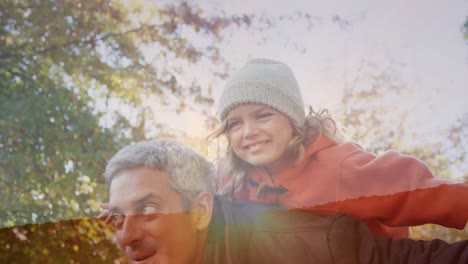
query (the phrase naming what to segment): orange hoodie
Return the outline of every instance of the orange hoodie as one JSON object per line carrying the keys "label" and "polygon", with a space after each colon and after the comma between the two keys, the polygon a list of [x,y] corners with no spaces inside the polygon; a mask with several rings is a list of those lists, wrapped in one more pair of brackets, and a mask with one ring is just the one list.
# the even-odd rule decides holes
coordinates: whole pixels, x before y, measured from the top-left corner
{"label": "orange hoodie", "polygon": [[408,237],[408,226],[432,223],[454,228],[463,229],[468,221],[468,185],[435,178],[425,164],[416,158],[393,151],[389,151],[380,156],[365,151],[359,146],[353,143],[337,143],[322,134],[307,147],[305,159],[297,167],[288,167],[270,176],[264,168],[254,168],[250,170],[241,187],[234,195],[234,199],[278,204],[291,209],[304,209],[323,214],[343,213],[364,221],[374,234],[400,238]]}

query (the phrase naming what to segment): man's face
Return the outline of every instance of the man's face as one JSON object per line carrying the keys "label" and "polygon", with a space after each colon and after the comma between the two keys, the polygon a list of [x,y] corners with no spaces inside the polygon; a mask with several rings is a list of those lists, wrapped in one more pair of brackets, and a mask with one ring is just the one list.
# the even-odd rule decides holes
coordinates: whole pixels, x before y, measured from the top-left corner
{"label": "man's face", "polygon": [[148,167],[140,167],[134,169],[122,171],[113,178],[110,187],[110,211],[114,218],[114,223],[117,241],[121,249],[130,263],[191,263],[203,253],[200,234],[197,230],[193,213],[183,211],[182,195],[170,188],[168,173]]}

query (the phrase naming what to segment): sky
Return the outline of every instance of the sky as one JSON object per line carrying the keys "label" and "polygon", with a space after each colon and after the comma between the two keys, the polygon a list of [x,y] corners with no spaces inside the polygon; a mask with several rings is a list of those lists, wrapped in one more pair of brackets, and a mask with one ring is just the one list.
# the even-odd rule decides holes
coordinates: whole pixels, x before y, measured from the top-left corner
{"label": "sky", "polygon": [[[238,29],[233,31],[221,48],[222,54],[231,65],[233,70],[239,69],[249,59],[261,57],[283,61],[291,67],[298,80],[306,105],[311,105],[315,108],[328,108],[333,110],[337,107],[342,96],[344,87],[356,76],[363,62],[372,62],[377,68],[395,70],[402,82],[415,89],[415,93],[402,94],[395,102],[395,108],[411,110],[410,120],[412,125],[409,129],[430,131],[443,128],[468,111],[468,41],[464,41],[460,28],[468,15],[468,0],[421,0],[405,1],[401,0],[383,1],[370,0],[340,1],[309,0],[305,1],[293,0],[284,1],[250,0],[223,1],[219,0],[205,0],[198,3],[231,14],[244,13],[258,15],[274,16],[295,14],[299,11],[310,14],[314,25],[309,29],[304,21],[285,21],[260,34],[247,30]],[[170,127],[183,130],[190,126],[190,134],[203,136],[209,132],[199,124],[200,116],[195,110],[176,117],[174,113],[166,113]],[[224,83],[220,82],[212,86],[216,105]],[[340,25],[332,21],[335,16],[349,23]],[[202,74],[198,77],[202,82],[210,78]],[[266,43],[258,44],[264,36],[268,37]]]}

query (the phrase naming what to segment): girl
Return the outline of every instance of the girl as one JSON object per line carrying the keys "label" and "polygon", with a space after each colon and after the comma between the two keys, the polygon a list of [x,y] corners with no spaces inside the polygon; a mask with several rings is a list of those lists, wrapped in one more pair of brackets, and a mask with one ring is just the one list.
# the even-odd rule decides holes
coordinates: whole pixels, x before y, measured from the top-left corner
{"label": "girl", "polygon": [[219,115],[222,126],[208,137],[212,139],[225,134],[228,141],[227,152],[221,166],[217,181],[219,193],[230,196],[234,199],[278,204],[288,208],[302,209],[324,214],[344,213],[364,221],[375,234],[400,238],[408,236],[408,226],[432,223],[460,229],[464,228],[468,219],[468,185],[435,178],[423,162],[413,157],[390,151],[380,156],[376,156],[362,149],[359,145],[342,141],[334,121],[328,116],[326,111],[316,112],[310,110],[306,117],[302,96],[297,82],[290,68],[284,63],[266,59],[256,59],[249,62],[228,80],[220,98]]}

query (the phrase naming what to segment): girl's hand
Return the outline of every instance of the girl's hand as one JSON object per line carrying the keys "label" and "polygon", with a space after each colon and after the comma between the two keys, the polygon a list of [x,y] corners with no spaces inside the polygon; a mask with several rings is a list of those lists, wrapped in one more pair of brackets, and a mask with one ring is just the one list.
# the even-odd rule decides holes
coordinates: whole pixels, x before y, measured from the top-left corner
{"label": "girl's hand", "polygon": [[105,224],[111,224],[113,219],[109,212],[108,207],[109,209],[109,203],[100,203],[100,207],[104,210],[98,215],[98,219],[103,220]]}

